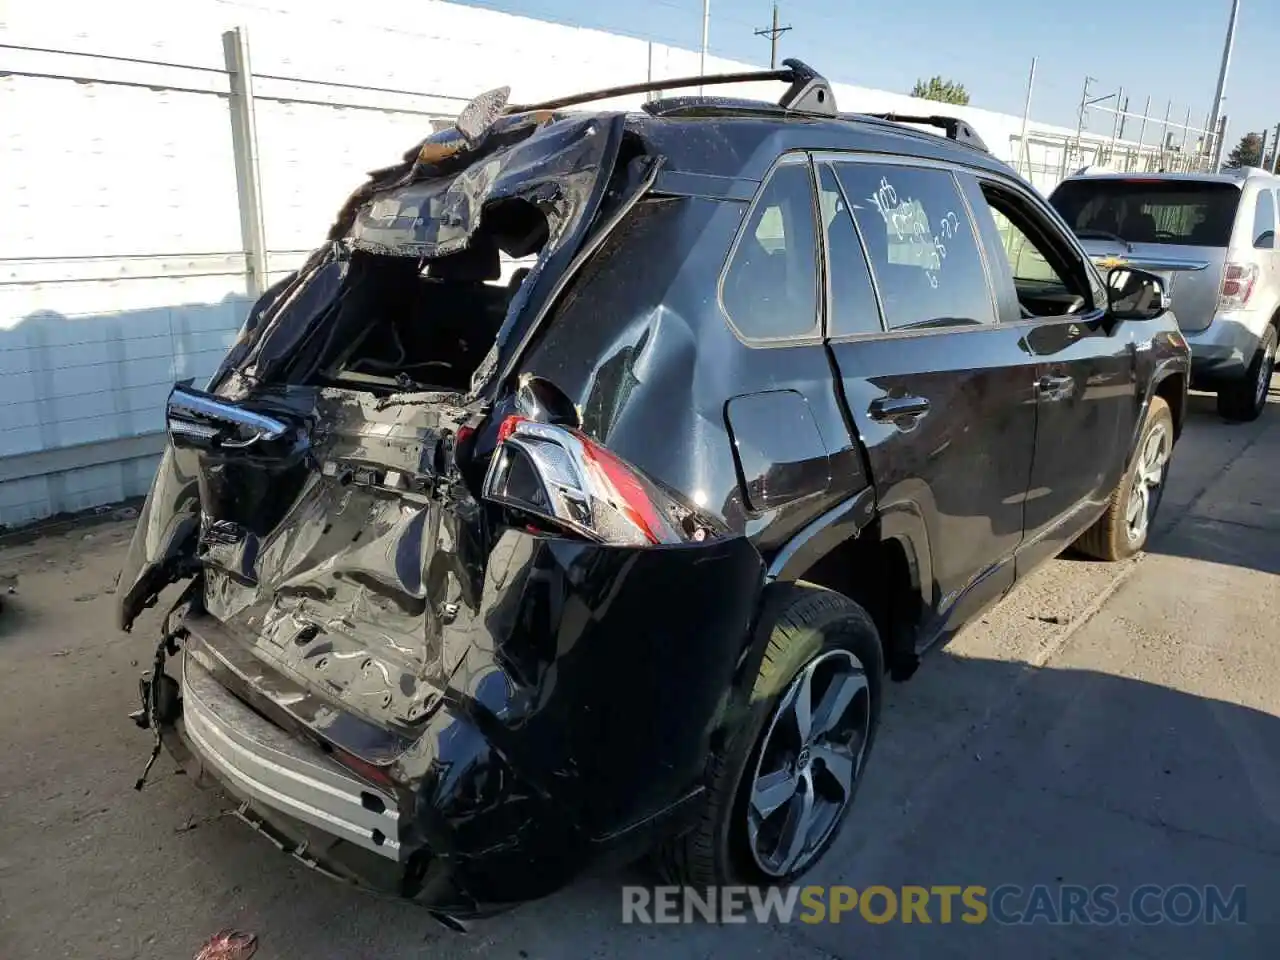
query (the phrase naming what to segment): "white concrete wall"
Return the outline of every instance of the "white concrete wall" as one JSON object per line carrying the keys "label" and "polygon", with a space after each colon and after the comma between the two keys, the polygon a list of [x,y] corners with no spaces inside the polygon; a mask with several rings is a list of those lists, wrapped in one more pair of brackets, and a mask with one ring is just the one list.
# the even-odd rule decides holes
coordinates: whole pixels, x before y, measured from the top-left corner
{"label": "white concrete wall", "polygon": [[[206,379],[241,322],[249,303],[221,33],[236,26],[248,27],[256,85],[261,184],[271,278],[291,269],[323,236],[338,206],[369,170],[393,162],[431,129],[431,116],[450,117],[478,91],[509,83],[519,101],[633,81],[698,73],[697,52],[440,2],[353,4],[346,0],[181,0],[121,0],[105,4],[68,0],[31,0],[0,6],[0,44],[44,50],[0,49],[0,527],[145,493],[161,441],[163,399],[174,379]],[[1022,119],[972,108],[950,108],[879,90],[839,85],[836,99],[843,110],[952,112],[969,120],[998,155],[1012,160]],[[1050,151],[1073,131],[1033,123],[1047,143],[1033,146],[1033,161],[1055,168]],[[744,85],[738,95],[777,96],[777,85]],[[712,57],[709,72],[746,69],[746,65]]]}

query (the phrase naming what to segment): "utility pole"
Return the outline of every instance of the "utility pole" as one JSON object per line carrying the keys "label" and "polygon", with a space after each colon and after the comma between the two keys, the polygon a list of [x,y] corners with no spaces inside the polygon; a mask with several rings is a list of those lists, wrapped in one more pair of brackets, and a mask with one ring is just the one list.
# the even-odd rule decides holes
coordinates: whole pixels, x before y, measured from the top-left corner
{"label": "utility pole", "polygon": [[[1219,120],[1233,48],[1235,32],[1238,20],[1240,0],[1232,0],[1232,6],[1225,39],[1221,64],[1212,106],[1210,129],[1216,132],[1219,126]],[[1222,152],[1222,141],[1218,138],[1213,150],[1212,170],[1216,171],[1220,167]]]}
{"label": "utility pole", "polygon": [[1082,158],[1081,151],[1081,142],[1085,113],[1089,95],[1089,88],[1094,78],[1086,76],[1084,80],[1082,95],[1078,112],[1078,122],[1074,146],[1075,162],[1077,165]]}
{"label": "utility pole", "polygon": [[779,26],[779,16],[778,5],[775,1],[772,10],[772,27],[754,30],[755,35],[769,37],[771,44],[770,69],[776,69],[778,44],[778,38],[784,33],[794,28],[790,26]]}
{"label": "utility pole", "polygon": [[1031,162],[1029,148],[1027,141],[1029,120],[1038,57],[1033,57],[1028,80],[1020,138],[1020,160],[1025,162],[1026,166],[1025,176],[1030,180],[1030,172]]}

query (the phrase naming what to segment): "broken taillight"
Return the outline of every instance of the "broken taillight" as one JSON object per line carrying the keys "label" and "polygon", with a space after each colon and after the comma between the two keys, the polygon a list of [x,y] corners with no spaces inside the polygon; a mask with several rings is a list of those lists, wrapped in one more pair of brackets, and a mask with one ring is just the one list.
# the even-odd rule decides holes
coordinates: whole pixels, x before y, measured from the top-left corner
{"label": "broken taillight", "polygon": [[1225,267],[1219,302],[1219,310],[1243,309],[1247,306],[1259,276],[1258,266],[1253,263],[1244,263],[1228,262]]}
{"label": "broken taillight", "polygon": [[697,517],[635,468],[575,428],[536,421],[514,414],[499,424],[498,444],[484,481],[484,496],[490,502],[511,508],[582,536],[603,543],[640,546],[705,540],[712,531],[709,521]]}

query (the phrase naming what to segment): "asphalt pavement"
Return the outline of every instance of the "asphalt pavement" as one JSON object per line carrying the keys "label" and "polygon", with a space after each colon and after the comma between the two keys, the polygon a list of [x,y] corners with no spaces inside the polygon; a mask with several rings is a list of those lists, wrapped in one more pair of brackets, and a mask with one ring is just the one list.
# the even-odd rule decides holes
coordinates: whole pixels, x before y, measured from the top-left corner
{"label": "asphalt pavement", "polygon": [[1177,449],[1157,532],[1147,555],[1115,566],[1069,557],[1053,561],[924,664],[913,680],[888,689],[882,732],[851,820],[827,860],[804,882],[829,885],[1017,888],[1114,885],[1122,899],[1140,885],[1245,891],[1246,923],[1000,923],[867,921],[854,913],[835,923],[623,925],[621,885],[650,882],[639,869],[584,879],[562,893],[455,935],[410,906],[371,899],[320,877],[280,854],[226,813],[234,806],[215,792],[198,790],[163,756],[145,792],[131,789],[151,742],[127,721],[156,633],[154,610],[128,636],[114,630],[112,585],[132,526],[126,519],[97,523],[0,549],[0,584],[12,584],[0,620],[0,958],[189,958],[217,931],[230,927],[257,934],[260,958],[618,958],[1091,957],[1274,957],[1280,954],[1280,453],[1280,391],[1270,407],[1254,425],[1223,424],[1206,397],[1194,397],[1188,428]]}

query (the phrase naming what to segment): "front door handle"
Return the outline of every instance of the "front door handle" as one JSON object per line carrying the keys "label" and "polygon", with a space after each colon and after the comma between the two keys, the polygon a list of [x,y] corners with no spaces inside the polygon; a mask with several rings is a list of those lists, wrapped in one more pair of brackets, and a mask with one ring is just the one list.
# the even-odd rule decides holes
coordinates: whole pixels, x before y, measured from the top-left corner
{"label": "front door handle", "polygon": [[1054,401],[1064,399],[1070,395],[1074,388],[1074,378],[1067,376],[1049,376],[1045,375],[1038,380],[1036,386],[1037,391],[1042,398]]}
{"label": "front door handle", "polygon": [[923,415],[929,410],[929,402],[926,398],[915,396],[894,397],[888,396],[882,396],[872,401],[869,408],[869,414],[872,419],[880,422],[893,421],[908,417],[913,418]]}

